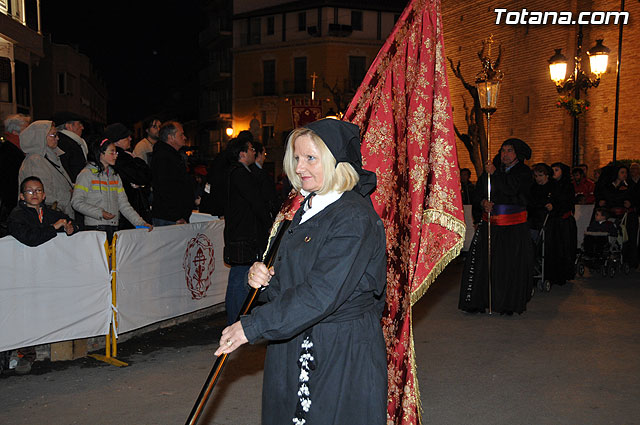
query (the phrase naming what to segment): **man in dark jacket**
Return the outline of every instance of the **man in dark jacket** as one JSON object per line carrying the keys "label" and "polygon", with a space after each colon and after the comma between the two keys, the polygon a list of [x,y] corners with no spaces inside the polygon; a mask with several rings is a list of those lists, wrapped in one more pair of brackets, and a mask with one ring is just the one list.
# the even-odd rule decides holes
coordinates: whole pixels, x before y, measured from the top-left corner
{"label": "man in dark jacket", "polygon": [[180,149],[186,145],[186,139],[182,125],[174,121],[169,121],[161,126],[159,134],[159,141],[154,145],[151,162],[153,197],[152,215],[154,226],[159,226],[188,223],[194,204],[193,187],[190,176],[187,171],[186,158],[180,153]]}
{"label": "man in dark jacket", "polygon": [[58,130],[58,146],[64,153],[60,158],[62,165],[73,182],[75,182],[77,176],[80,172],[86,166],[88,149],[85,140],[81,137],[84,129],[81,117],[75,114],[68,112],[55,114],[53,120]]}
{"label": "man in dark jacket", "polygon": [[5,132],[0,138],[0,238],[6,234],[6,220],[9,214],[17,204],[18,198],[18,187],[19,183],[18,178],[19,170],[25,156],[20,147],[19,135],[22,130],[27,127],[30,121],[30,117],[20,114],[15,114],[7,117],[4,122],[5,128]]}
{"label": "man in dark jacket", "polygon": [[255,150],[251,142],[245,139],[234,139],[230,145],[230,156],[235,159],[227,172],[227,192],[228,200],[225,210],[225,221],[224,238],[225,242],[224,255],[225,262],[231,266],[225,300],[228,322],[230,324],[234,323],[241,308],[248,291],[246,283],[246,274],[251,264],[259,259],[266,246],[269,228],[271,224],[269,213],[261,189],[261,185],[257,176],[251,172],[250,166],[255,162]]}
{"label": "man in dark jacket", "polygon": [[276,216],[280,209],[280,203],[277,194],[273,176],[268,171],[264,169],[264,164],[267,154],[263,145],[258,142],[253,142],[253,146],[256,152],[255,162],[249,167],[252,174],[256,176],[259,184],[260,190],[266,203],[266,207],[270,215],[271,219],[275,219]]}
{"label": "man in dark jacket", "polygon": [[[131,143],[131,133],[127,127],[120,123],[116,123],[108,126],[105,130],[103,137],[115,143],[117,158],[114,168],[120,177],[129,203],[146,222],[152,222],[149,201],[149,196],[152,177],[150,168],[143,159],[134,157],[130,151]],[[131,229],[135,227],[122,215],[119,222],[119,229]]]}

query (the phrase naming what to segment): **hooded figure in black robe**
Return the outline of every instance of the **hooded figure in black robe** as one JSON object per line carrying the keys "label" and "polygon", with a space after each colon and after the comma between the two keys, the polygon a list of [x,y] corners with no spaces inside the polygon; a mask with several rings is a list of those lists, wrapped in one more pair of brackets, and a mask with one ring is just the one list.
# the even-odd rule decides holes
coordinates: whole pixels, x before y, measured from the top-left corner
{"label": "hooded figure in black robe", "polygon": [[[385,303],[386,269],[385,231],[382,222],[374,210],[369,197],[376,184],[375,174],[362,169],[359,129],[355,124],[324,118],[290,134],[285,158],[285,169],[294,187],[306,197],[281,241],[271,280],[260,296],[267,303],[257,307],[240,321],[224,330],[216,355],[233,351],[239,343],[269,340],[265,362],[262,405],[262,425],[297,424],[382,425],[386,423],[387,399],[387,368],[385,344],[380,323]],[[296,164],[308,157],[296,159],[298,141],[307,135],[321,152],[331,153],[336,161],[334,173],[348,164],[358,177],[353,189],[320,188],[317,193],[304,191]],[[255,263],[248,275],[251,284],[260,275],[262,263]],[[315,136],[322,140],[329,151],[319,149]],[[321,162],[331,160],[322,153]],[[329,178],[324,171],[324,183]]]}
{"label": "hooded figure in black robe", "polygon": [[571,181],[570,167],[565,164],[558,162],[552,164],[554,185],[551,195],[548,225],[546,231],[546,237],[545,278],[555,285],[561,285],[575,278],[575,264],[577,245],[577,225],[573,215],[575,208],[575,194],[574,187]]}
{"label": "hooded figure in black robe", "polygon": [[[520,139],[507,139],[502,145],[500,153],[492,163],[485,164],[485,171],[477,183],[474,202],[481,207],[485,213],[474,235],[464,267],[459,300],[459,309],[469,312],[485,312],[489,307],[489,290],[488,286],[489,268],[491,273],[491,311],[503,314],[522,313],[531,297],[533,284],[533,246],[527,221],[527,209],[532,178],[530,168],[523,163],[532,156],[528,145]],[[488,210],[491,210],[491,268],[488,263]],[[491,203],[488,203],[487,188],[487,170],[491,175]]]}

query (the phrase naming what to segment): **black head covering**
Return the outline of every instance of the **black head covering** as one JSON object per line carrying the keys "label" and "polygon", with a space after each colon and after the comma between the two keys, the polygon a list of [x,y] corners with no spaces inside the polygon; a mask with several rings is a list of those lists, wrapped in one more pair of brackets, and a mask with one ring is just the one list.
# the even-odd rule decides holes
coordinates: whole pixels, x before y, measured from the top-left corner
{"label": "black head covering", "polygon": [[83,118],[79,115],[69,111],[59,112],[54,114],[52,120],[55,124],[57,126],[71,122],[75,122],[78,121],[82,122]]}
{"label": "black head covering", "polygon": [[322,139],[336,159],[336,165],[341,162],[346,162],[352,165],[359,176],[359,183],[353,188],[363,196],[367,196],[375,190],[376,184],[376,177],[375,173],[362,169],[362,158],[360,149],[361,145],[359,127],[351,123],[334,119],[322,119],[303,126],[315,132]]}
{"label": "black head covering", "polygon": [[568,165],[561,162],[556,162],[552,164],[551,163],[551,167],[557,167],[561,169],[562,173],[562,175],[560,181],[570,181],[571,179],[571,169]]}
{"label": "black head covering", "polygon": [[109,139],[110,142],[114,143],[122,139],[128,138],[131,134],[130,130],[124,125],[121,123],[115,123],[106,127],[104,133],[104,138]]}
{"label": "black head covering", "polygon": [[523,140],[516,138],[512,138],[505,140],[501,146],[508,145],[513,146],[516,153],[517,158],[521,161],[527,160],[531,158],[532,152],[530,147]]}

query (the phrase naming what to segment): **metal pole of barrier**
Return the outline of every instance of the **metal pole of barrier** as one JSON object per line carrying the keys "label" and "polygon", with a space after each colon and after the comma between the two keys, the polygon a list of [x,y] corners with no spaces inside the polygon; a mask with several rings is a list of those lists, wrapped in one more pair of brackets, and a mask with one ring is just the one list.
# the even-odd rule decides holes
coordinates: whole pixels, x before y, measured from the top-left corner
{"label": "metal pole of barrier", "polygon": [[[109,331],[106,337],[105,352],[105,358],[110,358],[111,356],[111,323],[109,326]],[[111,247],[108,241],[108,240],[104,243],[108,267],[111,268],[110,265],[111,251]]]}
{"label": "metal pole of barrier", "polygon": [[95,354],[90,354],[89,356],[101,361],[120,367],[128,366],[128,363],[119,360],[114,357],[117,355],[117,340],[116,336],[117,324],[117,313],[112,307],[117,305],[116,303],[117,298],[116,289],[116,275],[117,275],[115,250],[117,235],[114,234],[111,245],[107,240],[105,243],[105,248],[107,260],[111,274],[112,314],[113,319],[109,327],[109,332],[106,337],[105,350],[105,355]]}
{"label": "metal pole of barrier", "polygon": [[[111,245],[111,271],[112,277],[111,282],[112,306],[117,306],[117,300],[116,279],[117,275],[116,270],[116,254],[115,246],[117,237],[114,233]],[[117,355],[117,330],[118,322],[117,311],[113,310],[112,309],[113,319],[110,331],[112,338],[112,356],[114,359]]]}

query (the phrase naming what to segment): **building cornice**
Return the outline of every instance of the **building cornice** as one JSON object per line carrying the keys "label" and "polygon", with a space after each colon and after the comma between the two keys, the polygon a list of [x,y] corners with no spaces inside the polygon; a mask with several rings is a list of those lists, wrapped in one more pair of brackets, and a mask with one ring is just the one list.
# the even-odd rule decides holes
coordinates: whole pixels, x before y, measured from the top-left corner
{"label": "building cornice", "polygon": [[324,0],[300,0],[279,5],[237,14],[232,17],[235,20],[294,12],[332,7],[340,8],[386,12],[394,12],[399,13],[403,11],[407,4],[407,0],[354,0],[346,1]]}
{"label": "building cornice", "polygon": [[348,39],[343,37],[323,37],[318,39],[311,39],[307,38],[303,39],[283,42],[278,42],[266,44],[260,44],[241,46],[232,48],[233,54],[252,52],[261,52],[287,50],[289,49],[303,47],[307,49],[319,47],[325,47],[331,45],[337,45],[359,47],[381,47],[385,40]]}
{"label": "building cornice", "polygon": [[10,17],[0,12],[0,36],[25,49],[31,53],[41,58],[44,57],[43,41],[43,37],[33,30]]}

